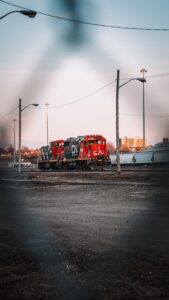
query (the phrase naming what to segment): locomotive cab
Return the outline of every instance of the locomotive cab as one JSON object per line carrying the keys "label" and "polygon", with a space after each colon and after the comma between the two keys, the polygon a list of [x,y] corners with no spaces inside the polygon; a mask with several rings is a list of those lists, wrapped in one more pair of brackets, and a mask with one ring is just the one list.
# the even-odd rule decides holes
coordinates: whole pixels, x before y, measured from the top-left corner
{"label": "locomotive cab", "polygon": [[52,159],[60,160],[58,159],[63,159],[64,155],[64,140],[54,140],[56,141],[52,141],[50,144],[50,148],[52,157]]}
{"label": "locomotive cab", "polygon": [[80,145],[80,151],[81,157],[85,157],[88,159],[105,159],[108,157],[108,153],[106,147],[106,140],[103,136],[99,135],[90,135],[86,136],[85,136]]}

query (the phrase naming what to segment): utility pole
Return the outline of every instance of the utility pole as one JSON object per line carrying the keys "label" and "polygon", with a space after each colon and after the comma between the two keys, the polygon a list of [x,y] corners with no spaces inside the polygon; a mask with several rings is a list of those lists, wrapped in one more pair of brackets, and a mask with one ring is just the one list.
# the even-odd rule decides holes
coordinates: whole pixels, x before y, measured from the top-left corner
{"label": "utility pole", "polygon": [[142,73],[143,77],[143,150],[144,150],[146,145],[145,144],[146,137],[145,136],[145,86],[144,88],[145,79],[144,74],[148,71],[144,68],[143,68],[139,71]]}
{"label": "utility pole", "polygon": [[119,86],[120,74],[120,70],[117,70],[117,75],[116,92],[116,158],[117,170],[117,174],[120,174],[121,169],[120,162],[120,151],[119,134]]}

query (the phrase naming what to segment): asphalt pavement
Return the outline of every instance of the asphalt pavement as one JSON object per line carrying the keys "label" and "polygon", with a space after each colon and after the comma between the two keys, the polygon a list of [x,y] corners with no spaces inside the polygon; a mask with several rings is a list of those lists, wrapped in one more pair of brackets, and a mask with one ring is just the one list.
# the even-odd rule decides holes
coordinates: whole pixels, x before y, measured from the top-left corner
{"label": "asphalt pavement", "polygon": [[114,174],[104,173],[69,172],[65,173],[33,173],[20,174],[3,172],[0,176],[1,199],[0,204],[0,232],[1,236],[0,259],[0,299],[24,300],[33,299],[67,299],[103,300],[120,299],[169,299],[168,287],[169,283],[169,199],[168,173],[142,174],[123,174],[118,177]]}

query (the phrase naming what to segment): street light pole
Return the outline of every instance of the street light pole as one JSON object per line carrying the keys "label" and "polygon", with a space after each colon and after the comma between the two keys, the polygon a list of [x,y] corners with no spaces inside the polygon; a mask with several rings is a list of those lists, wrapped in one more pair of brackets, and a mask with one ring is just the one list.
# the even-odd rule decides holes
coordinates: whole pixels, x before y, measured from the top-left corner
{"label": "street light pole", "polygon": [[16,144],[15,139],[16,135],[15,126],[16,120],[14,117],[13,122],[13,135],[14,133],[13,138],[13,149],[14,147],[13,157],[14,163],[16,158],[16,156],[15,158]]}
{"label": "street light pole", "polygon": [[117,70],[117,75],[116,92],[116,154],[117,174],[120,174],[121,170],[120,159],[120,147],[119,130],[119,89],[133,80],[137,80],[143,83],[146,82],[145,78],[132,78],[127,81],[124,83],[120,85],[119,83],[120,81],[120,70]]}
{"label": "street light pole", "polygon": [[47,103],[45,104],[46,108],[46,127],[47,133],[46,131],[47,137],[47,145],[48,147],[49,139],[49,130],[48,117],[48,110],[49,104]]}
{"label": "street light pole", "polygon": [[22,108],[21,99],[19,99],[19,140],[18,155],[18,173],[21,173],[21,116]]}
{"label": "street light pole", "polygon": [[[145,143],[146,145],[145,141],[146,137],[145,139],[145,90],[144,83],[145,81],[143,81],[143,151],[145,148]],[[148,71],[144,68],[143,67],[140,71],[143,75],[143,80],[144,80],[144,76],[145,72],[146,72]]]}
{"label": "street light pole", "polygon": [[120,162],[120,151],[119,134],[119,84],[120,74],[120,70],[117,70],[117,75],[116,92],[116,156],[117,170],[117,174],[120,174],[121,169]]}
{"label": "street light pole", "polygon": [[[21,112],[25,109],[30,105],[38,106],[37,105],[39,104],[30,104],[25,107],[22,109],[21,99],[19,99],[19,107],[18,105],[19,111],[19,143],[18,148],[19,146],[18,153],[18,172],[21,173]],[[34,18],[36,16],[37,12],[32,10],[28,10],[24,9],[25,10],[14,10],[9,12],[2,16],[0,16],[0,20],[1,20],[7,16],[14,13],[20,13],[24,15],[29,17],[30,18]]]}
{"label": "street light pole", "polygon": [[26,105],[23,109],[22,106],[21,99],[19,99],[19,107],[18,105],[19,111],[19,140],[18,155],[18,173],[21,173],[21,121],[22,111],[29,107],[30,106],[36,106],[40,105],[36,103]]}

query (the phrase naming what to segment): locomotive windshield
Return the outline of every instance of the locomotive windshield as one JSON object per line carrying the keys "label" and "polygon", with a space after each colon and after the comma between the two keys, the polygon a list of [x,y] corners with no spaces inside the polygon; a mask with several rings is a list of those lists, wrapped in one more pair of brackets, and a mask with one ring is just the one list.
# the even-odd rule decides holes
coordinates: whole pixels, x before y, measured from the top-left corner
{"label": "locomotive windshield", "polygon": [[100,139],[96,139],[96,144],[102,144],[102,140]]}
{"label": "locomotive windshield", "polygon": [[94,139],[89,139],[89,144],[93,144],[94,143]]}
{"label": "locomotive windshield", "polygon": [[56,142],[51,142],[51,147],[57,146],[60,145]]}
{"label": "locomotive windshield", "polygon": [[[106,142],[100,138],[99,139],[95,139],[91,138],[89,139],[88,139],[88,143],[91,144],[106,144]],[[85,144],[86,143],[87,145],[87,142],[85,142],[84,141],[84,146]]]}
{"label": "locomotive windshield", "polygon": [[64,145],[64,143],[62,142],[51,142],[51,147],[61,146],[62,148]]}

